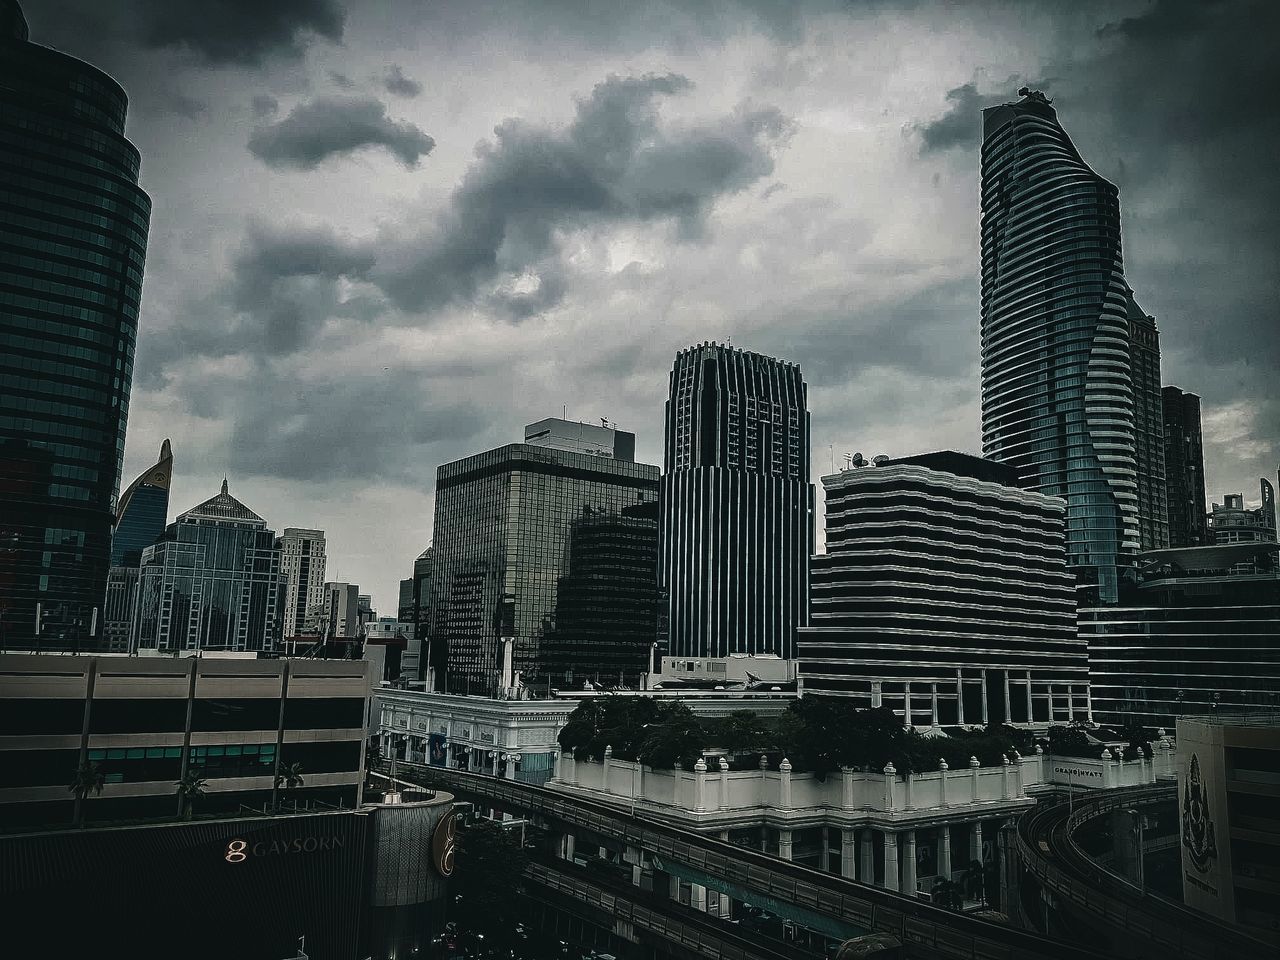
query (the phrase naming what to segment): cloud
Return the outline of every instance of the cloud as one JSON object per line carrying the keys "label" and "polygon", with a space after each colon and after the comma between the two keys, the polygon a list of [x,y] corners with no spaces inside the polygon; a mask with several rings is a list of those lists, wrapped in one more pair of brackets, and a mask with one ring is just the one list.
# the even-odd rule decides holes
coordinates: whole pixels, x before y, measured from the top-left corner
{"label": "cloud", "polygon": [[772,172],[775,147],[788,133],[790,123],[774,108],[745,106],[714,120],[683,126],[662,122],[657,105],[660,99],[692,88],[687,78],[670,74],[607,78],[579,103],[573,120],[564,128],[539,126],[510,118],[495,128],[494,139],[477,147],[477,158],[453,194],[436,230],[390,249],[374,271],[374,280],[403,310],[422,311],[474,296],[482,284],[508,277],[523,279],[526,288],[539,289],[556,279],[540,268],[555,248],[557,231],[613,222],[672,220],[686,238],[700,234],[711,205],[721,196],[738,191]]}
{"label": "cloud", "polygon": [[387,91],[395,95],[412,98],[418,96],[423,90],[422,84],[405,76],[400,65],[393,65],[388,74],[382,81],[383,85]]}
{"label": "cloud", "polygon": [[435,147],[435,140],[410,122],[394,122],[388,117],[385,105],[372,98],[334,97],[316,99],[299,105],[278,122],[258,127],[249,138],[248,149],[267,165],[278,168],[289,167],[306,170],[313,169],[327,159],[371,148],[384,148],[406,167],[412,167]]}
{"label": "cloud", "polygon": [[255,95],[251,102],[252,110],[255,118],[262,119],[275,115],[280,107],[277,99],[268,95]]}
{"label": "cloud", "polygon": [[[946,100],[950,105],[943,115],[934,120],[913,126],[920,137],[922,155],[961,146],[975,149],[981,144],[981,110],[1016,98],[1013,93],[1022,84],[1015,78],[1011,78],[1000,93],[981,95],[973,81],[947,91]],[[1037,89],[1048,90],[1043,84],[1032,84]]]}
{"label": "cloud", "polygon": [[208,111],[208,105],[205,101],[187,96],[175,91],[169,95],[167,106],[173,113],[191,120],[198,119]]}
{"label": "cloud", "polygon": [[187,48],[211,64],[259,65],[271,56],[300,57],[313,34],[336,43],[342,40],[345,16],[343,8],[334,0],[206,0],[195,6],[164,0],[137,0],[136,11],[139,33],[145,46]]}

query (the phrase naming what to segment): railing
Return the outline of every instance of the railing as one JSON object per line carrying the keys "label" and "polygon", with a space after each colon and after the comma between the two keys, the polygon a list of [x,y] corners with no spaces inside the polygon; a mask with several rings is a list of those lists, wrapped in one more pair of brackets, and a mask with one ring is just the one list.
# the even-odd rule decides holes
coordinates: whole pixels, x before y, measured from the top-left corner
{"label": "railing", "polygon": [[736,886],[840,921],[861,932],[890,934],[900,939],[909,957],[942,957],[969,960],[1034,960],[1038,958],[1097,958],[1092,951],[926,904],[921,901],[787,861],[691,831],[639,817],[632,818],[608,804],[568,795],[549,789],[462,771],[401,762],[397,770],[404,777],[417,777],[496,805],[533,812],[558,823],[576,827],[685,865]]}
{"label": "railing", "polygon": [[1072,837],[1083,824],[1114,811],[1168,801],[1172,794],[1168,787],[1145,787],[1110,791],[1074,805],[1073,811],[1063,802],[1040,807],[1019,819],[1016,842],[1024,865],[1048,890],[1068,899],[1105,923],[1130,934],[1136,943],[1143,943],[1138,955],[1155,957],[1220,958],[1235,960],[1258,957],[1280,958],[1280,949],[1266,945],[1237,928],[1163,898],[1148,896],[1088,856]]}

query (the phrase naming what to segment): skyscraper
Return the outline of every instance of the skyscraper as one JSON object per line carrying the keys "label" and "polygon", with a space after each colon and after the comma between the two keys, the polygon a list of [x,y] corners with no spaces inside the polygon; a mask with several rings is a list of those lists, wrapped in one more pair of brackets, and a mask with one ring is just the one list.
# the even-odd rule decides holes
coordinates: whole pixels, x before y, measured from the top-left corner
{"label": "skyscraper", "polygon": [[281,611],[282,639],[287,641],[301,634],[306,626],[307,612],[322,602],[324,593],[326,560],[324,531],[315,529],[285,528],[276,544],[281,556]]}
{"label": "skyscraper", "polygon": [[812,624],[800,629],[800,669],[805,691],[849,697],[864,707],[890,706],[908,723],[925,726],[1069,721],[1089,716],[1088,656],[1085,642],[1076,636],[1074,580],[1066,566],[1063,500],[1019,488],[1015,468],[951,451],[879,462],[822,478],[826,494],[827,553],[813,558]]}
{"label": "skyscraper", "polygon": [[110,77],[79,60],[29,42],[26,23],[16,3],[8,0],[0,5],[0,544],[0,647],[41,649],[90,645],[98,632],[111,555],[111,538],[123,456],[150,201],[138,185],[139,154],[124,136],[126,95]]}
{"label": "skyscraper", "polygon": [[158,461],[134,480],[120,498],[112,545],[111,566],[138,567],[142,550],[156,541],[166,529],[173,464],[170,442],[167,438],[162,444]]}
{"label": "skyscraper", "polygon": [[[627,460],[528,444],[513,444],[443,465],[438,469],[431,567],[429,662],[438,690],[498,696],[518,672],[531,684],[565,684],[563,660],[556,676],[547,657],[549,641],[557,635],[558,593],[565,581],[577,584],[585,569],[607,567],[613,576],[623,572],[606,550],[584,554],[576,548],[595,526],[586,519],[622,521],[627,508],[657,500],[659,468]],[[619,624],[631,625],[634,614],[627,590],[597,594],[598,607],[572,606],[573,678],[616,671]],[[640,650],[633,663],[646,663],[653,638],[628,635]],[[631,571],[652,589],[658,572],[653,567]]]}
{"label": "skyscraper", "polygon": [[1131,292],[1123,274],[1118,189],[1089,168],[1059,123],[1047,97],[1022,88],[1022,100],[983,110],[981,265],[982,426],[984,455],[1015,465],[1029,488],[1067,500],[1067,556],[1085,593],[1115,603],[1122,567],[1130,567],[1142,539],[1135,416]]}
{"label": "skyscraper", "polygon": [[1175,386],[1167,386],[1162,389],[1163,437],[1165,452],[1167,513],[1170,531],[1169,547],[1176,548],[1206,545],[1209,541],[1206,529],[1206,497],[1201,422],[1201,403],[1199,395],[1184,392]]}
{"label": "skyscraper", "polygon": [[166,530],[161,540],[143,550],[134,647],[171,651],[222,651],[273,652],[277,646],[280,561],[274,533],[264,520],[230,494],[225,478],[220,493],[179,516]]}
{"label": "skyscraper", "polygon": [[809,560],[814,544],[814,492],[811,486],[807,389],[799,365],[712,343],[680,351],[674,363],[666,407],[665,468],[661,483],[659,528],[660,582],[666,593],[669,656],[722,657],[731,654],[771,654],[794,659],[797,630],[809,621]]}
{"label": "skyscraper", "polygon": [[1163,434],[1163,420],[1159,336],[1155,318],[1145,313],[1130,293],[1128,300],[1128,316],[1131,334],[1131,354],[1139,524],[1139,538],[1142,551],[1169,547],[1169,534],[1167,498],[1167,480]]}
{"label": "skyscraper", "polygon": [[162,537],[166,529],[173,464],[170,442],[167,438],[162,444],[158,461],[135,479],[120,498],[112,544],[111,565],[108,578],[103,617],[102,644],[109,653],[129,650],[135,615],[142,551]]}

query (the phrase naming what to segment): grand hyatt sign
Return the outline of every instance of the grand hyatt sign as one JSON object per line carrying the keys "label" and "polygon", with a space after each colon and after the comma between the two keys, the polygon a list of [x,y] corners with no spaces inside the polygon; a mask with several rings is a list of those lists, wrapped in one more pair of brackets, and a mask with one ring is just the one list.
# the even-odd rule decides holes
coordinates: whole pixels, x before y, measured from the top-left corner
{"label": "grand hyatt sign", "polygon": [[345,839],[337,836],[308,836],[282,840],[260,841],[251,844],[246,840],[237,838],[228,841],[223,857],[227,863],[241,863],[252,857],[288,856],[340,850],[345,847]]}

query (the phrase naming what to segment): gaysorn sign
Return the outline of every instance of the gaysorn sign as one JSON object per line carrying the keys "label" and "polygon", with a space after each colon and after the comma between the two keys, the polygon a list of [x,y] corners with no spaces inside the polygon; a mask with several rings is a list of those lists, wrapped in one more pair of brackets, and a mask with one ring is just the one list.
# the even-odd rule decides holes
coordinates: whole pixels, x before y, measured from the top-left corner
{"label": "gaysorn sign", "polygon": [[450,877],[454,870],[456,842],[456,819],[451,809],[445,811],[433,833],[432,842],[432,854],[433,862],[438,873],[443,877]]}
{"label": "gaysorn sign", "polygon": [[243,863],[251,857],[255,858],[285,856],[323,852],[344,849],[346,839],[338,836],[308,836],[277,840],[264,840],[251,843],[245,839],[235,838],[228,841],[222,858],[228,863]]}

